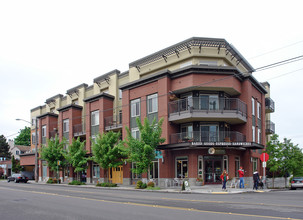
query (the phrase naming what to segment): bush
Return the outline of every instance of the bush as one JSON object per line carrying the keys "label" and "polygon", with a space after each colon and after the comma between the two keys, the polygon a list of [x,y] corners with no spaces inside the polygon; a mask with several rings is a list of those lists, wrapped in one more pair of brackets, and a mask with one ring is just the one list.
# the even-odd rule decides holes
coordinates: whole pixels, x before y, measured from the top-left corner
{"label": "bush", "polygon": [[68,183],[68,185],[84,185],[86,184],[77,180],[73,180],[72,182]]}
{"label": "bush", "polygon": [[99,183],[95,186],[102,187],[117,187],[117,184],[113,183],[109,183],[103,182],[105,183]]}
{"label": "bush", "polygon": [[155,186],[154,182],[148,182],[147,187],[154,187]]}
{"label": "bush", "polygon": [[136,185],[136,189],[141,189],[143,184],[143,182],[142,181],[138,181]]}
{"label": "bush", "polygon": [[143,189],[147,188],[147,184],[145,183],[143,183],[141,187],[141,189]]}
{"label": "bush", "polygon": [[49,178],[47,182],[45,183],[50,184],[54,184],[61,183],[61,179],[58,180],[56,179]]}

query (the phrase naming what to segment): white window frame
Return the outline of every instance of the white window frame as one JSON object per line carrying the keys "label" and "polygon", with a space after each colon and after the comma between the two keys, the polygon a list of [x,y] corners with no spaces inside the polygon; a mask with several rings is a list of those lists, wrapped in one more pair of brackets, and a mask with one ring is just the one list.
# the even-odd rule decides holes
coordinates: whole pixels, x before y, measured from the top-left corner
{"label": "white window frame", "polygon": [[93,178],[100,178],[100,168],[99,164],[95,163],[93,163]]}
{"label": "white window frame", "polygon": [[237,156],[235,158],[235,171],[236,177],[240,177],[239,176],[238,170],[240,169],[240,163],[241,165],[240,161],[241,163],[240,158],[241,157]]}
{"label": "white window frame", "polygon": [[252,114],[254,117],[255,113],[255,99],[253,98],[251,99],[252,109]]}
{"label": "white window frame", "polygon": [[260,120],[261,118],[261,105],[258,101],[257,103],[257,115]]}
{"label": "white window frame", "polygon": [[43,125],[42,128],[42,137],[46,137],[46,125]]}
{"label": "white window frame", "polygon": [[260,145],[261,141],[261,130],[262,129],[258,128],[258,142]]}
{"label": "white window frame", "polygon": [[256,126],[252,126],[252,142],[255,142],[256,141],[255,130],[256,132],[255,127]]}
{"label": "white window frame", "polygon": [[99,110],[91,112],[91,126],[95,126],[99,125]]}
{"label": "white window frame", "polygon": [[136,140],[140,139],[140,132],[138,127],[134,128],[131,129],[131,134],[133,138],[138,139]]}
{"label": "white window frame", "polygon": [[140,108],[141,110],[140,105],[140,98],[138,99],[131,100],[131,117],[136,117],[140,116]]}
{"label": "white window frame", "polygon": [[119,100],[123,99],[122,98],[122,91],[123,90],[119,89]]}
{"label": "white window frame", "polygon": [[147,96],[147,112],[148,114],[158,112],[158,94],[156,94],[158,93]]}
{"label": "white window frame", "polygon": [[229,168],[228,164],[229,166],[228,155],[224,155],[223,158],[223,170],[226,170],[228,174],[229,170]]}
{"label": "white window frame", "polygon": [[65,133],[69,132],[69,119],[64,119],[63,122],[63,133]]}
{"label": "white window frame", "polygon": [[252,164],[253,172],[257,170],[258,170],[258,158],[252,158]]}

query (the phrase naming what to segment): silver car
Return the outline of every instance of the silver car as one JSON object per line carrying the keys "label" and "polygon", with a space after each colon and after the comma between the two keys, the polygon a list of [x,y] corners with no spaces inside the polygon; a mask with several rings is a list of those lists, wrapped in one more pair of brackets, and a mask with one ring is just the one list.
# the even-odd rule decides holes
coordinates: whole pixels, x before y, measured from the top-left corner
{"label": "silver car", "polygon": [[292,181],[291,182],[291,188],[292,190],[296,190],[298,188],[303,188],[303,177],[294,177]]}

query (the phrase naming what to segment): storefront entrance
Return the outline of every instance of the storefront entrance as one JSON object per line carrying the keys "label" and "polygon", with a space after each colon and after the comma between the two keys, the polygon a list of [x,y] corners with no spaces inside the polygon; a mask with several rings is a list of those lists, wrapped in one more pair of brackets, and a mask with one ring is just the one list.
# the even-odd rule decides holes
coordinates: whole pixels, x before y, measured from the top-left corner
{"label": "storefront entrance", "polygon": [[220,174],[221,176],[222,170],[222,163],[223,157],[221,156],[205,156],[204,159],[204,176],[205,184],[217,184],[221,183]]}

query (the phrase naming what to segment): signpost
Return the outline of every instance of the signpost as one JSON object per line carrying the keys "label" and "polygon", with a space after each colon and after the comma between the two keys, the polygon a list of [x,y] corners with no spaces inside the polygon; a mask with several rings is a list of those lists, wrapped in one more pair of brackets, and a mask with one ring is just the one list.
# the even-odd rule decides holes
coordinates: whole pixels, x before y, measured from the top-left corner
{"label": "signpost", "polygon": [[266,177],[265,174],[266,162],[268,161],[269,157],[270,156],[266,153],[264,152],[260,155],[260,159],[263,163],[262,162],[263,168],[263,179],[264,181]]}
{"label": "signpost", "polygon": [[157,151],[156,149],[155,154],[156,154],[155,158],[158,159],[158,186],[160,186],[160,160],[161,158],[163,162],[163,156],[161,151]]}

